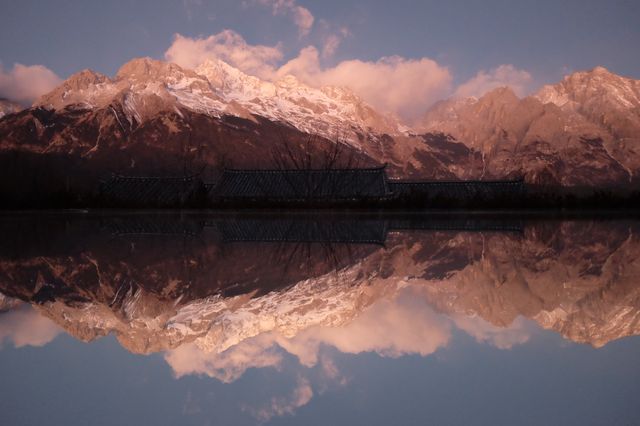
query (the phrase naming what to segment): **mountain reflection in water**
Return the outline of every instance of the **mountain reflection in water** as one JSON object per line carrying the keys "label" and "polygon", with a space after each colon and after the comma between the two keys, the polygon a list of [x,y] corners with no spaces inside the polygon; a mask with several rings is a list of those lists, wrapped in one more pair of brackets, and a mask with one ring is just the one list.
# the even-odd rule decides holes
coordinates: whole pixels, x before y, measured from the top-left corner
{"label": "mountain reflection in water", "polygon": [[[228,384],[237,380],[251,368],[279,367],[290,355],[305,367],[320,366],[325,376],[339,383],[347,380],[321,352],[325,346],[346,354],[374,353],[393,358],[411,354],[426,356],[448,346],[456,329],[477,341],[505,349],[524,344],[539,329],[550,329],[567,340],[600,348],[615,340],[640,334],[640,221],[552,220],[484,216],[318,215],[164,214],[97,214],[4,216],[0,221],[4,242],[0,247],[0,340],[12,341],[15,347],[46,345],[63,331],[85,343],[113,333],[122,347],[135,354],[160,353],[178,378],[193,374],[213,377]],[[260,421],[292,413],[313,397],[313,385],[300,376],[288,400],[260,408],[246,408]]]}

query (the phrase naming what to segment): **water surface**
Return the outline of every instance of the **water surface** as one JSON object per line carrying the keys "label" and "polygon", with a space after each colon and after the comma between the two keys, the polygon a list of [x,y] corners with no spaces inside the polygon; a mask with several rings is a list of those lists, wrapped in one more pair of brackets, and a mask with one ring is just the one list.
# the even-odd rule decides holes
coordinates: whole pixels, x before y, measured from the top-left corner
{"label": "water surface", "polygon": [[640,384],[640,237],[640,221],[628,218],[557,219],[532,215],[495,215],[265,214],[77,213],[4,214],[0,219],[3,240],[0,247],[0,423],[13,425],[56,424],[250,425],[255,424],[478,424],[482,425],[541,424],[638,424]]}

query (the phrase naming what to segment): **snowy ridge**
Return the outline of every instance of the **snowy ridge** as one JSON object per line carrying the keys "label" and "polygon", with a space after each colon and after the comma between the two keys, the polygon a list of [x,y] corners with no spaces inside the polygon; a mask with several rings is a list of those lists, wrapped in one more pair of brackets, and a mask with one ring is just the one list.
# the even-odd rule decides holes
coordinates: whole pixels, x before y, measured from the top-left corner
{"label": "snowy ridge", "polygon": [[[78,338],[87,341],[112,333],[116,335],[121,344],[136,353],[147,353],[171,349],[192,341],[202,350],[208,353],[220,353],[244,340],[266,332],[275,332],[289,338],[312,326],[339,327],[353,320],[363,310],[382,297],[396,293],[399,284],[391,280],[377,280],[373,283],[359,280],[358,285],[352,285],[360,271],[358,264],[341,271],[302,281],[285,291],[272,292],[256,298],[252,294],[224,298],[218,295],[175,306],[160,301],[153,295],[140,290],[130,290],[123,296],[121,309],[113,310],[106,305],[90,302],[71,306],[58,302],[45,303],[39,310]],[[148,309],[153,305],[160,309]]]}
{"label": "snowy ridge", "polygon": [[177,65],[147,58],[133,60],[122,66],[115,78],[111,79],[87,69],[72,76],[60,86],[38,100],[34,105],[61,109],[71,105],[90,109],[107,107],[115,102],[123,104],[129,123],[140,122],[162,111],[176,111],[182,108],[216,117],[229,114],[251,119],[253,115],[288,124],[306,133],[317,134],[330,138],[343,137],[356,141],[355,134],[401,134],[403,129],[395,119],[378,113],[347,89],[332,87],[317,89],[305,85],[292,76],[287,76],[275,82],[265,81],[247,74],[219,60],[205,62],[194,71],[181,68]]}
{"label": "snowy ridge", "polygon": [[[331,139],[343,137],[357,142],[357,135],[405,135],[417,132],[446,132],[456,134],[457,122],[467,120],[459,114],[462,109],[471,110],[482,101],[498,93],[508,97],[510,91],[500,87],[480,98],[452,99],[436,103],[415,130],[406,127],[393,117],[379,113],[348,89],[337,87],[316,88],[305,85],[290,75],[273,82],[249,75],[220,60],[208,60],[193,70],[184,69],[175,64],[144,58],[138,58],[124,64],[113,79],[90,70],[84,70],[72,76],[51,92],[41,97],[34,105],[61,109],[71,105],[82,108],[102,108],[114,103],[126,103],[127,118],[130,122],[143,120],[162,111],[178,111],[182,108],[216,117],[231,115],[252,119],[257,116],[288,124],[306,133],[322,135]],[[640,122],[640,81],[615,75],[600,66],[590,71],[576,72],[566,77],[559,84],[546,86],[531,97],[543,103],[555,105],[567,113],[579,114],[590,121],[596,121],[604,114],[616,114],[613,120],[605,120],[604,127],[617,127]],[[584,126],[579,118],[573,117],[571,128]],[[635,126],[633,132],[623,131],[622,137],[635,139]]]}
{"label": "snowy ridge", "polygon": [[[217,298],[207,299],[182,307],[168,322],[168,329],[177,331],[184,336],[191,334],[199,335],[194,343],[202,350],[211,353],[220,353],[244,340],[266,332],[276,332],[283,337],[292,338],[302,331],[314,326],[331,327],[339,327],[353,320],[363,310],[384,295],[393,294],[398,288],[397,283],[391,282],[382,285],[377,280],[372,287],[361,281],[356,285],[345,284],[354,281],[360,269],[356,266],[343,271],[300,282],[286,292],[273,292],[261,297],[241,301],[242,296],[225,300]],[[203,331],[200,327],[206,324]]]}
{"label": "snowy ridge", "polygon": [[293,76],[289,75],[273,83],[249,76],[221,61],[208,60],[196,69],[196,73],[205,76],[227,102],[233,101],[255,114],[277,121],[285,122],[307,133],[315,133],[334,138],[338,135],[354,131],[362,133],[400,133],[399,124],[389,117],[385,117],[375,111],[347,89],[332,87],[317,89],[304,85]]}

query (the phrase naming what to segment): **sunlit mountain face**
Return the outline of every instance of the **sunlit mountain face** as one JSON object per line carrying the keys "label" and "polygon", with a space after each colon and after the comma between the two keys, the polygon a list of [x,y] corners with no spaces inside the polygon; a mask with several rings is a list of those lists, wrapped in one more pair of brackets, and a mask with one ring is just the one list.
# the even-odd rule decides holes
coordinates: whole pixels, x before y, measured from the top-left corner
{"label": "sunlit mountain face", "polygon": [[[156,424],[255,424],[359,423],[388,424],[392,415],[408,421],[431,418],[438,424],[514,424],[554,423],[561,417],[569,424],[599,424],[613,415],[622,424],[632,424],[639,413],[633,397],[640,383],[635,363],[640,352],[640,239],[640,222],[623,217],[594,219],[507,215],[301,214],[59,214],[3,215],[0,255],[0,358],[3,398],[0,407],[12,424],[40,423],[49,415],[60,424],[75,416],[99,419],[98,424],[139,423],[142,416]],[[27,406],[43,402],[67,408],[44,413]],[[148,405],[161,406],[149,415]]]}
{"label": "sunlit mountain face", "polygon": [[[283,152],[288,160],[308,159],[315,168],[323,168],[327,153],[340,147],[342,162],[335,167],[362,167],[385,164],[390,177],[403,179],[482,180],[522,178],[533,187],[554,193],[581,195],[603,192],[624,195],[640,191],[640,155],[636,147],[640,130],[640,80],[615,74],[602,67],[571,73],[555,84],[547,85],[529,96],[519,97],[510,86],[493,87],[477,96],[456,95],[434,103],[424,103],[418,118],[409,122],[387,112],[377,110],[347,86],[324,85],[317,87],[290,74],[274,78],[260,78],[219,59],[209,59],[189,68],[171,62],[147,58],[135,58],[125,63],[112,78],[88,69],[77,72],[38,99],[27,109],[0,103],[0,186],[7,204],[14,207],[87,205],[99,186],[99,182],[113,173],[137,176],[178,176],[198,174],[212,184],[224,168],[300,168],[301,161],[281,161]],[[406,84],[399,76],[392,85]]]}

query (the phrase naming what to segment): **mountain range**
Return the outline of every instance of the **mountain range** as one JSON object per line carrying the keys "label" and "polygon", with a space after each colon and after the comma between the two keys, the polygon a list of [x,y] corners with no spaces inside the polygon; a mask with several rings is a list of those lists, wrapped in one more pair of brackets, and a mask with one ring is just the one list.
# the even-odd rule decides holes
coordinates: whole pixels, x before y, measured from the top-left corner
{"label": "mountain range", "polygon": [[[569,341],[601,348],[611,342],[640,334],[639,231],[637,221],[554,221],[499,218],[502,223],[522,226],[519,232],[410,229],[390,231],[383,246],[374,242],[296,241],[233,241],[224,235],[229,214],[211,218],[200,214],[137,214],[124,215],[100,214],[14,215],[0,225],[7,242],[0,249],[0,340],[12,340],[16,346],[47,344],[61,332],[86,343],[111,335],[129,353],[161,355],[177,377],[193,374],[210,376],[227,383],[237,380],[250,368],[280,368],[286,356],[294,356],[302,366],[327,368],[324,348],[350,354],[373,352],[383,357],[428,356],[451,345],[460,336],[505,350],[522,345],[545,329]],[[241,229],[243,221],[265,228],[281,227],[283,221],[255,214],[232,220]],[[328,229],[337,218],[302,219],[306,227]],[[428,226],[431,218],[422,222],[414,217],[407,224]],[[363,215],[356,224],[371,219]]]}
{"label": "mountain range", "polygon": [[[113,333],[130,352],[143,353],[171,350],[195,343],[202,352],[215,355],[264,334],[295,338],[323,328],[323,336],[354,328],[360,334],[385,340],[373,331],[409,307],[372,317],[368,312],[397,302],[406,291],[432,309],[469,327],[480,318],[486,333],[507,333],[522,316],[571,340],[599,347],[622,337],[640,334],[640,289],[636,284],[640,266],[637,223],[630,221],[574,221],[556,222],[534,221],[525,224],[522,232],[398,231],[389,234],[385,245],[319,242],[305,244],[292,242],[259,243],[226,241],[217,229],[215,220],[192,236],[146,232],[114,234],[110,222],[131,223],[127,229],[140,229],[140,217],[114,218],[94,216],[72,220],[53,215],[36,223],[25,218],[6,221],[4,232],[14,245],[0,252],[0,305],[12,310],[22,300],[80,340],[88,341]],[[432,326],[404,319],[394,326],[401,336],[405,329],[427,330]],[[162,223],[171,219],[163,215],[150,219],[155,229],[163,229]],[[422,314],[414,312],[406,318],[422,318]],[[373,323],[362,325],[362,317]]]}
{"label": "mountain range", "polygon": [[345,164],[387,164],[391,177],[430,179],[497,179],[522,177],[531,184],[571,190],[596,189],[623,191],[638,189],[640,172],[640,81],[616,75],[601,67],[569,75],[557,84],[546,86],[531,96],[520,98],[508,87],[497,88],[478,98],[454,98],[434,104],[417,123],[404,124],[396,117],[375,110],[346,87],[309,87],[290,75],[273,82],[250,76],[220,60],[209,60],[193,70],[143,57],[124,64],[113,78],[88,70],[78,72],[23,111],[2,102],[5,115],[0,120],[0,161],[4,169],[2,181],[12,181],[2,190],[35,194],[74,191],[79,194],[94,188],[98,179],[108,173],[178,175],[204,172],[212,176],[224,167],[273,168],[278,154],[286,151],[289,156],[319,158],[338,144]]}

